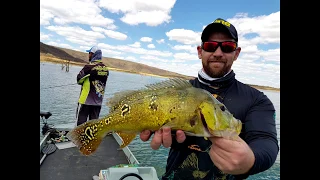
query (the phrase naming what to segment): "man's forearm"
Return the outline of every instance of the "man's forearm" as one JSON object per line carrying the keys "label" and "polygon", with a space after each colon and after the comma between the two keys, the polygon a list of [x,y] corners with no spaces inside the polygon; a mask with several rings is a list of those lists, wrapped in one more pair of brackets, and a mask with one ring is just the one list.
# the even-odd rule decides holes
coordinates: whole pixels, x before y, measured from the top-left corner
{"label": "man's forearm", "polygon": [[279,147],[276,141],[270,137],[271,138],[266,139],[256,140],[250,143],[249,145],[253,152],[255,156],[255,161],[253,166],[248,173],[250,175],[259,173],[268,169],[273,165],[277,157],[279,151]]}

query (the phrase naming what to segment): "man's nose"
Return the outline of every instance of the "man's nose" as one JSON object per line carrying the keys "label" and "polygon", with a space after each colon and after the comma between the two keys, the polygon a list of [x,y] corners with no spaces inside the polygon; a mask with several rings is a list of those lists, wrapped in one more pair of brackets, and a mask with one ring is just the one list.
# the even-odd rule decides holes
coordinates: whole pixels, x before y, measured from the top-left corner
{"label": "man's nose", "polygon": [[223,50],[222,52],[220,45],[213,54],[215,56],[222,56],[223,54]]}
{"label": "man's nose", "polygon": [[222,52],[220,45],[216,50],[216,51],[212,53],[212,56],[217,57],[222,57],[223,55],[223,50]]}

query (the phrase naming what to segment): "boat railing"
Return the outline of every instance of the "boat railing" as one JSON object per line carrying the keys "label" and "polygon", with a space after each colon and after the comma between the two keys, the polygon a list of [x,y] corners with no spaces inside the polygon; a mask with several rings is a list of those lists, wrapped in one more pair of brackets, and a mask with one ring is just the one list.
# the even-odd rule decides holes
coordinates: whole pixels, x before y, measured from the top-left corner
{"label": "boat railing", "polygon": [[[125,147],[122,149],[128,160],[130,164],[140,164],[138,160],[136,158],[131,151],[127,145],[126,147]],[[113,136],[119,145],[119,147],[122,143],[122,140],[120,136],[116,133],[112,133]]]}
{"label": "boat railing", "polygon": [[47,132],[40,142],[40,154],[43,148],[47,142],[46,141],[50,138],[48,138],[50,134],[48,133]]}

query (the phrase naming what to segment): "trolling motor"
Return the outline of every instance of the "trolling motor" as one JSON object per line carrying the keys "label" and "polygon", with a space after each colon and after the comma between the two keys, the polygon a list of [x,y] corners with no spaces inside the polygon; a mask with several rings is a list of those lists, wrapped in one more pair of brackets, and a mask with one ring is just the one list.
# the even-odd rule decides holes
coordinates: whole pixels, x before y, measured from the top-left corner
{"label": "trolling motor", "polygon": [[46,112],[40,111],[40,116],[42,120],[44,125],[43,124],[42,131],[43,136],[47,131],[55,129],[51,127],[50,127],[48,123],[47,124],[47,120],[52,114],[50,112]]}

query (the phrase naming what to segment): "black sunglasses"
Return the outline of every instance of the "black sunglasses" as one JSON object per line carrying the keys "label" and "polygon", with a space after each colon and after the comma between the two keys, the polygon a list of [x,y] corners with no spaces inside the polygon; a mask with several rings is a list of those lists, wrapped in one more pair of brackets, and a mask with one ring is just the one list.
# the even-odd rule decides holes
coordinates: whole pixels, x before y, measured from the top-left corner
{"label": "black sunglasses", "polygon": [[202,44],[201,46],[204,51],[211,52],[215,52],[220,45],[220,49],[221,47],[222,52],[226,53],[230,53],[236,50],[237,47],[237,43],[232,41],[216,42],[218,41],[211,41],[207,42],[202,42]]}

